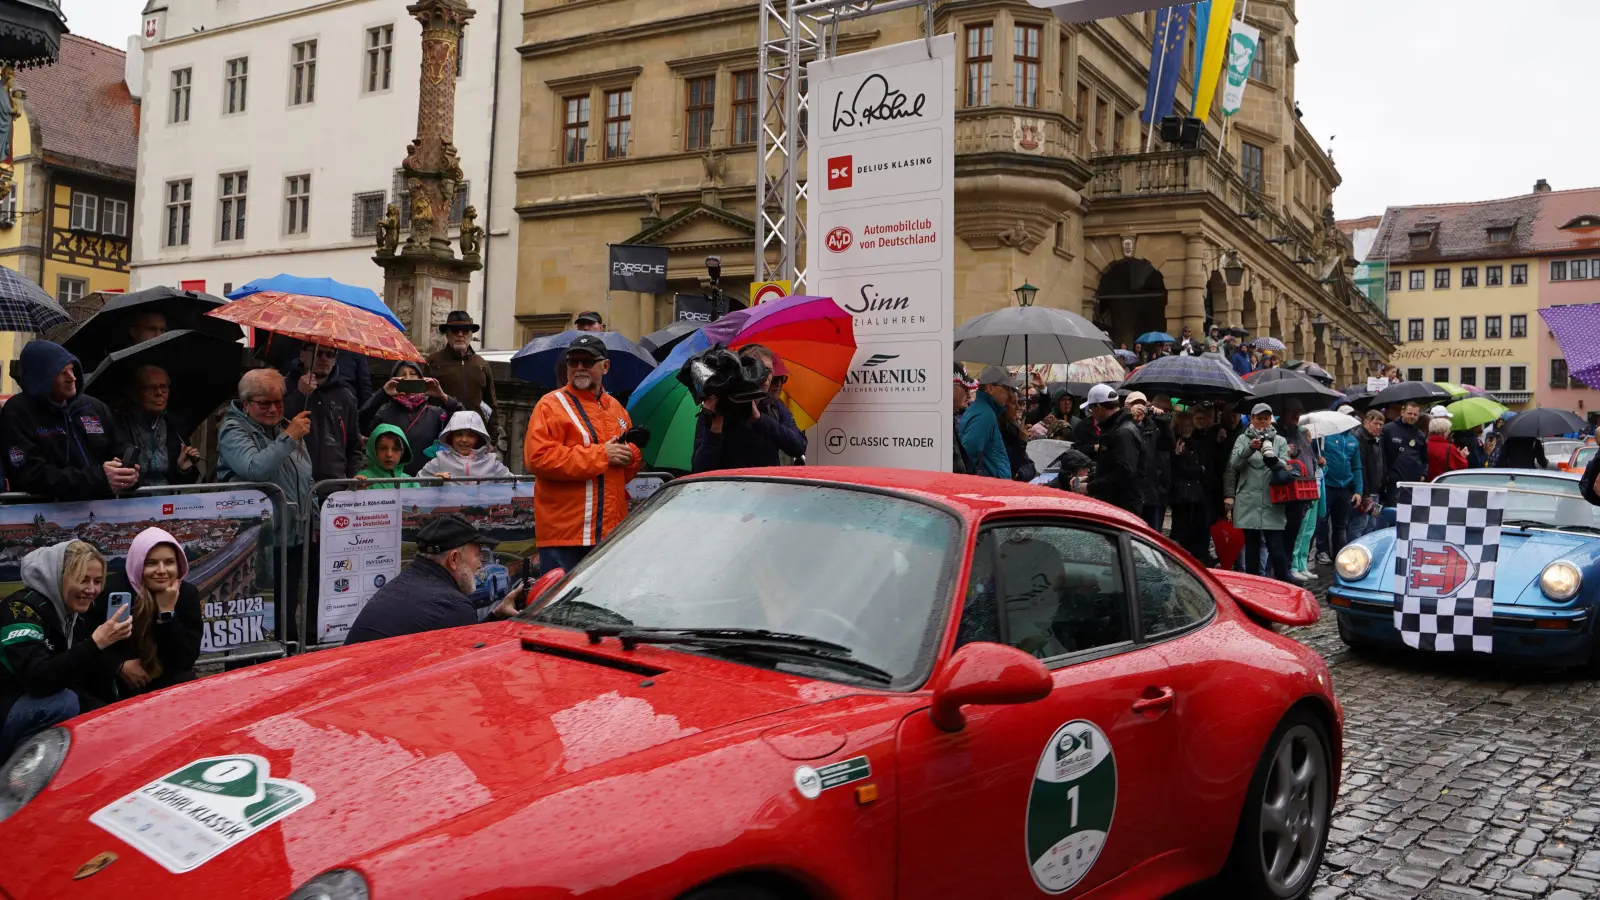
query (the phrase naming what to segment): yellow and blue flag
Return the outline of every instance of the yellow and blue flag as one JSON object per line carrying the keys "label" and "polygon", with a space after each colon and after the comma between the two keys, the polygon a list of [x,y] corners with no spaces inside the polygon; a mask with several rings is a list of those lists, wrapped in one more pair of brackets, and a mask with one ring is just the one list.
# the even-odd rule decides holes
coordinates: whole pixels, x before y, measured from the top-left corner
{"label": "yellow and blue flag", "polygon": [[1194,62],[1195,68],[1192,74],[1192,92],[1190,108],[1193,114],[1198,116],[1196,102],[1200,88],[1200,74],[1205,56],[1211,11],[1212,0],[1199,0],[1192,4],[1195,15],[1195,41]]}
{"label": "yellow and blue flag", "polygon": [[1161,8],[1157,13],[1155,29],[1152,39],[1152,52],[1146,98],[1140,119],[1146,124],[1159,123],[1161,119],[1171,114],[1175,104],[1177,84],[1183,67],[1184,47],[1187,34],[1189,11],[1188,4]]}
{"label": "yellow and blue flag", "polygon": [[1213,0],[1204,40],[1205,50],[1198,77],[1198,88],[1193,115],[1203,121],[1208,118],[1225,61],[1230,49],[1229,37],[1232,26],[1235,0]]}

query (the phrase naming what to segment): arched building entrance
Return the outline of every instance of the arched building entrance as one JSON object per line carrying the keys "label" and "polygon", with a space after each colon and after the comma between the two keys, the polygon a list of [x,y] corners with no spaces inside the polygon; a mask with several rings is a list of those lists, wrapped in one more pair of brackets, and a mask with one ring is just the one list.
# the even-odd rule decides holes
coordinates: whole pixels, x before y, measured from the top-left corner
{"label": "arched building entrance", "polygon": [[1168,293],[1161,272],[1143,258],[1119,260],[1105,270],[1096,289],[1093,322],[1112,337],[1113,344],[1131,346],[1139,335],[1152,331],[1164,331],[1167,326],[1166,308]]}

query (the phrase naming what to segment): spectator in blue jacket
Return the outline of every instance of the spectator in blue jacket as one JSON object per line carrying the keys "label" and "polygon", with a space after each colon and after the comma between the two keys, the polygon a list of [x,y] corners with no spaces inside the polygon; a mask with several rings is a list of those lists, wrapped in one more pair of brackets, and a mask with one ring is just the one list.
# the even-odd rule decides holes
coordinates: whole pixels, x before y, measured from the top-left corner
{"label": "spectator in blue jacket", "polygon": [[1234,370],[1241,377],[1250,373],[1253,369],[1249,353],[1238,340],[1230,340],[1227,346],[1227,354]]}
{"label": "spectator in blue jacket", "polygon": [[1360,440],[1355,430],[1329,436],[1323,440],[1323,457],[1325,461],[1324,482],[1326,489],[1326,501],[1331,531],[1331,556],[1336,556],[1347,542],[1352,511],[1362,504],[1365,493],[1365,483]]}
{"label": "spectator in blue jacket", "polygon": [[973,474],[1008,480],[1012,477],[1011,465],[999,424],[1009,402],[1020,389],[1016,380],[1004,369],[998,366],[988,366],[978,377],[978,390],[973,401],[962,417],[960,428],[960,442],[973,468]]}

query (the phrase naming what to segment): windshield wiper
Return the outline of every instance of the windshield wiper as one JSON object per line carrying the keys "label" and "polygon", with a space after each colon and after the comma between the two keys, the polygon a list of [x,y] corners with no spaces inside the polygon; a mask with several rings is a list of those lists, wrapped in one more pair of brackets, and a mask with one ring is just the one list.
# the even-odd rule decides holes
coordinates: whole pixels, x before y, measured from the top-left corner
{"label": "windshield wiper", "polygon": [[599,644],[604,637],[618,637],[626,651],[641,643],[699,643],[707,645],[724,644],[736,645],[755,644],[774,647],[783,646],[824,651],[850,653],[850,647],[808,636],[757,629],[696,627],[691,628],[642,627],[607,626],[585,628],[590,644]]}
{"label": "windshield wiper", "polygon": [[707,652],[732,658],[752,658],[779,661],[800,658],[807,662],[835,669],[846,670],[869,681],[882,684],[891,684],[894,679],[892,673],[873,665],[853,658],[848,651],[841,653],[812,648],[789,645],[773,645],[743,643],[721,646],[705,647]]}
{"label": "windshield wiper", "polygon": [[[604,623],[605,629],[624,630],[632,626],[632,621],[610,609],[584,601],[573,599],[583,592],[583,586],[576,586],[551,603],[545,604],[530,616],[529,620],[576,628],[596,627],[597,623]],[[576,617],[572,613],[588,613],[593,617],[583,622],[573,621]],[[522,615],[527,615],[526,609]]]}

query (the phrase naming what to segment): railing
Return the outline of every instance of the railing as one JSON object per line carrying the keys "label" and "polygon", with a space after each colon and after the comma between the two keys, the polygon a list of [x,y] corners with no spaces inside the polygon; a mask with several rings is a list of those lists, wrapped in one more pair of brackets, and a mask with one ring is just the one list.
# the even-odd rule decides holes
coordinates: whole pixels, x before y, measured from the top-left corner
{"label": "railing", "polygon": [[1075,154],[1076,135],[1068,133],[1065,119],[1056,113],[1024,108],[1009,108],[991,109],[984,108],[957,111],[954,140],[955,152],[959,155],[994,152],[1022,152],[1047,157],[1064,158]]}

